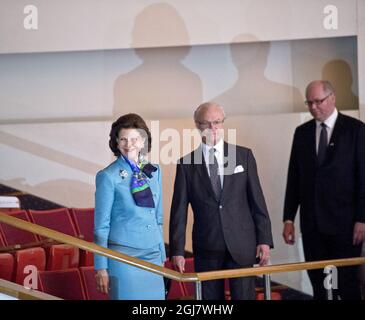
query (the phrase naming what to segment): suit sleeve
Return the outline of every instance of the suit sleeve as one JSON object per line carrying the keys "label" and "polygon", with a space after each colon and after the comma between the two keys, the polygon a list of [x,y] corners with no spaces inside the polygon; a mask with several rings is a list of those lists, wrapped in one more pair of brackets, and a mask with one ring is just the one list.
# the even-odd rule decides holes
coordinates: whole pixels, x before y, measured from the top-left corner
{"label": "suit sleeve", "polygon": [[162,180],[162,176],[161,167],[159,167],[157,173],[158,171],[158,183],[160,192],[159,193],[159,200],[156,207],[156,214],[157,222],[159,225],[163,225],[164,220],[163,209],[163,197]]}
{"label": "suit sleeve", "polygon": [[257,237],[257,244],[266,244],[273,248],[273,242],[271,228],[271,223],[267,209],[264,197],[260,183],[257,171],[257,167],[256,162],[251,150],[249,150],[248,155],[248,193],[250,201],[251,209],[255,225]]}
{"label": "suit sleeve", "polygon": [[291,152],[289,163],[286,190],[284,204],[284,210],[283,221],[288,220],[294,221],[299,206],[300,200],[300,178],[298,162],[297,144],[298,136],[297,130],[296,129],[294,136]]}
{"label": "suit sleeve", "polygon": [[163,264],[166,259],[166,254],[164,241],[163,230],[163,223],[164,219],[163,210],[163,199],[162,178],[162,174],[161,167],[159,167],[158,170],[158,183],[160,192],[159,193],[159,199],[158,203],[156,207],[156,213],[157,223],[158,223],[161,234],[161,241],[159,247],[160,247],[161,257],[162,262]]}
{"label": "suit sleeve", "polygon": [[358,193],[357,197],[358,207],[356,214],[356,222],[361,222],[365,223],[365,124],[361,124],[359,131],[359,134],[357,142],[357,152],[356,159],[358,183],[357,189]]}
{"label": "suit sleeve", "polygon": [[184,256],[185,242],[186,232],[187,216],[187,212],[189,203],[187,185],[186,177],[183,166],[182,164],[177,164],[176,173],[173,196],[170,215],[169,236],[169,241],[170,257],[178,255]]}
{"label": "suit sleeve", "polygon": [[[114,199],[114,187],[113,183],[105,171],[100,171],[96,176],[95,208],[94,221],[94,242],[100,246],[107,248],[108,244],[108,240],[110,228],[110,221],[111,211]],[[107,258],[103,256],[94,254],[94,270],[104,269],[108,269],[108,265]]]}

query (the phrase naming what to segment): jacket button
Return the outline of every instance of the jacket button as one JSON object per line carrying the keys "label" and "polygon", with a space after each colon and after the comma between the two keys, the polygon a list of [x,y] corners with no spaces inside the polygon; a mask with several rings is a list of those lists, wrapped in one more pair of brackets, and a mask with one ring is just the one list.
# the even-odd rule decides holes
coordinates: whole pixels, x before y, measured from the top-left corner
{"label": "jacket button", "polygon": [[219,205],[219,209],[222,209],[223,207],[223,205]]}
{"label": "jacket button", "polygon": [[150,229],[151,227],[151,225],[147,225],[147,229]]}

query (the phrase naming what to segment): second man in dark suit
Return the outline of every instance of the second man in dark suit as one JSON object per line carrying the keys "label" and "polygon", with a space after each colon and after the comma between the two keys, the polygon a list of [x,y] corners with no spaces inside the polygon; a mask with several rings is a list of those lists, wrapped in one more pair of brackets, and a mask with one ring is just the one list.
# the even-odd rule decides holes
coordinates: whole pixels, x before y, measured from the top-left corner
{"label": "second man in dark suit", "polygon": [[[314,119],[298,127],[295,131],[289,165],[284,211],[284,226],[283,235],[286,243],[293,244],[295,240],[294,220],[299,206],[300,208],[300,220],[305,259],[309,261],[356,257],[360,256],[361,245],[365,238],[365,125],[361,121],[342,114],[337,111],[335,104],[335,93],[331,84],[327,81],[313,81],[306,87],[306,103]],[[357,267],[345,267],[338,270],[338,289],[334,293],[342,299],[360,299],[360,292]],[[314,299],[325,299],[327,294],[324,282],[325,277],[324,270],[317,269],[308,271],[314,293]],[[332,284],[337,283],[334,278]]]}
{"label": "second man in dark suit", "polygon": [[[194,221],[192,238],[195,267],[196,272],[249,267],[254,266],[257,256],[261,265],[267,264],[270,249],[273,245],[270,221],[258,176],[255,159],[250,149],[243,147],[229,144],[223,141],[223,124],[225,117],[224,110],[218,105],[214,103],[204,103],[197,108],[194,115],[194,121],[202,137],[202,143],[196,150],[179,160],[177,167],[171,211],[170,224],[170,255],[172,263],[177,270],[184,272],[185,261],[184,256],[188,205],[191,204],[194,215]],[[235,278],[230,280],[230,287],[232,299],[255,299],[255,280],[252,276],[248,278]],[[224,280],[203,281],[203,299],[215,300],[224,299]]]}

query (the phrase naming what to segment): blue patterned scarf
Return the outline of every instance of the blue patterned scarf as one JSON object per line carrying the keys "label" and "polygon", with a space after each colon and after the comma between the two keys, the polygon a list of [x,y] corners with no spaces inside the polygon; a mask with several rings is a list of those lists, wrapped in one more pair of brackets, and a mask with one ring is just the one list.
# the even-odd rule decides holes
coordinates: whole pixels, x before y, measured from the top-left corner
{"label": "blue patterned scarf", "polygon": [[155,208],[155,205],[150,187],[148,183],[147,178],[152,178],[152,172],[154,172],[158,169],[149,163],[145,163],[141,162],[137,164],[133,161],[128,159],[128,158],[123,156],[124,158],[131,168],[133,172],[131,179],[131,192],[135,202],[137,206],[144,207]]}

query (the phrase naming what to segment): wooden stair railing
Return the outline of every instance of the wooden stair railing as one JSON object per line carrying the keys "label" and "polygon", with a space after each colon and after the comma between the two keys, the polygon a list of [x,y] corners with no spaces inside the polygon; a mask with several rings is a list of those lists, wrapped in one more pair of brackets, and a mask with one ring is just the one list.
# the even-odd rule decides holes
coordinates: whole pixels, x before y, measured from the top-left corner
{"label": "wooden stair railing", "polygon": [[81,239],[74,237],[19,219],[10,216],[0,211],[0,221],[21,229],[26,230],[56,241],[74,246],[84,250],[90,251],[95,254],[97,254],[152,272],[170,279],[185,282],[196,282],[221,279],[242,277],[264,275],[275,273],[289,272],[324,268],[329,265],[340,266],[345,266],[365,264],[365,257],[357,257],[353,258],[294,263],[273,265],[268,266],[247,268],[193,273],[186,273],[182,274],[176,271],[153,264],[97,245],[97,244],[85,241]]}

